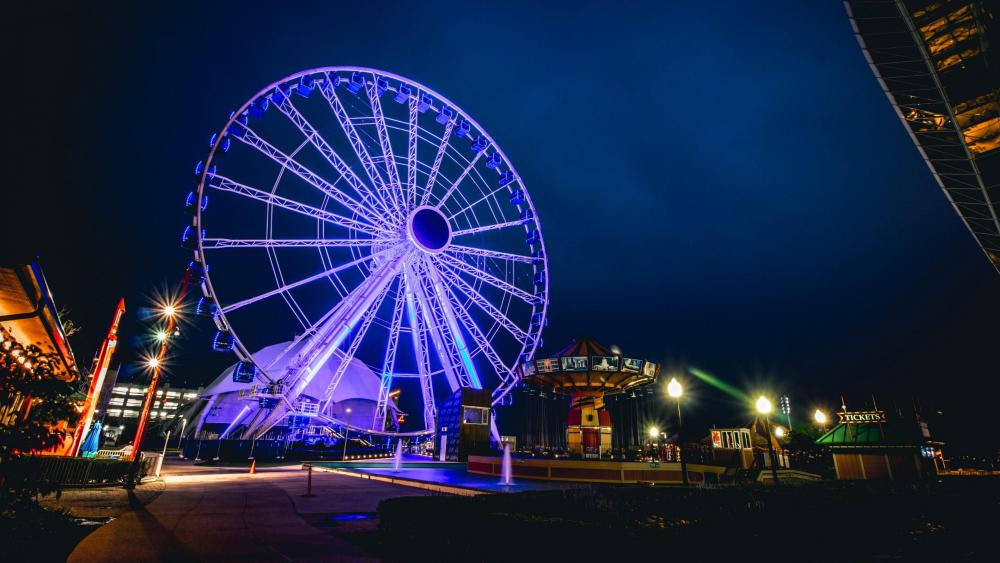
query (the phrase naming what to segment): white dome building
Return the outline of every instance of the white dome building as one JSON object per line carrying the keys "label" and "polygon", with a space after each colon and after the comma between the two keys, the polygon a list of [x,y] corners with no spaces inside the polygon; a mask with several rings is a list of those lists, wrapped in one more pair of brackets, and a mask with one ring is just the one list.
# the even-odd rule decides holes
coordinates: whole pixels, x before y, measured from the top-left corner
{"label": "white dome building", "polygon": [[[233,373],[238,364],[234,364],[225,370],[203,391],[199,401],[183,415],[187,422],[186,435],[191,438],[217,439],[222,432],[225,439],[239,439],[244,429],[256,418],[265,416],[270,410],[261,410],[256,399],[250,398],[250,388],[261,383],[241,383],[233,381]],[[376,407],[380,381],[378,376],[364,363],[356,359],[352,359],[330,399],[330,407],[321,413],[339,420],[347,420],[347,408],[351,408],[350,423],[352,428],[371,429]],[[297,349],[289,349],[293,342],[284,342],[265,347],[252,355],[256,365],[273,374],[281,374],[296,357]],[[313,402],[321,402],[341,360],[336,355],[320,368],[304,390],[300,399],[309,399]],[[287,418],[278,424],[279,429],[287,423]]]}

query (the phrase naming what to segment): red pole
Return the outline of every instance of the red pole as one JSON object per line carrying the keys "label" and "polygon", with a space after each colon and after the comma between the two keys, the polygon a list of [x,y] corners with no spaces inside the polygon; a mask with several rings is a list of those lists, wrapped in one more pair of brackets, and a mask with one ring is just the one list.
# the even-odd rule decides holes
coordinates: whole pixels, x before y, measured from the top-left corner
{"label": "red pole", "polygon": [[92,422],[94,411],[101,392],[102,384],[112,356],[116,347],[119,323],[125,311],[125,305],[124,298],[121,298],[116,308],[112,323],[106,336],[102,343],[93,375],[84,404],[84,409],[81,415],[68,456],[77,456]]}

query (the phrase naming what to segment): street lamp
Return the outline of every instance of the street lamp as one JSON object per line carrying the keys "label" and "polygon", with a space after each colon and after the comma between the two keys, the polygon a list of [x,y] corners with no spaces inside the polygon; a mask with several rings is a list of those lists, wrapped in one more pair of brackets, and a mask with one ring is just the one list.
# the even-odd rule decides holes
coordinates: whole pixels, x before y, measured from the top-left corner
{"label": "street lamp", "polygon": [[776,463],[776,458],[773,446],[768,414],[772,412],[773,408],[771,401],[766,397],[762,395],[757,400],[755,405],[757,411],[763,418],[766,431],[769,457],[771,464],[772,476],[776,487],[778,484],[778,479]]}
{"label": "street lamp", "polygon": [[681,407],[681,398],[683,394],[683,388],[680,382],[676,378],[672,378],[667,386],[667,391],[669,396],[675,399],[676,403],[678,422],[678,453],[681,463],[682,481],[684,485],[689,485],[686,465],[686,456],[684,455],[682,443],[683,441]]}
{"label": "street lamp", "polygon": [[147,364],[150,369],[156,370],[160,365],[160,361],[157,357],[153,357],[148,360]]}
{"label": "street lamp", "polygon": [[774,432],[776,438],[780,439],[784,438],[786,433],[784,428],[780,426],[776,426]]}
{"label": "street lamp", "polygon": [[342,461],[346,461],[346,454],[348,442],[350,420],[352,409],[348,407],[346,408],[347,418],[347,422],[345,427],[344,440],[344,445],[342,457]]}
{"label": "street lamp", "polygon": [[162,343],[163,342],[168,338],[168,335],[166,331],[162,330],[156,332],[155,337],[157,341]]}
{"label": "street lamp", "polygon": [[825,428],[826,423],[827,425],[828,418],[826,414],[821,410],[817,409],[814,414],[814,419],[818,425]]}
{"label": "street lamp", "polygon": [[176,306],[172,304],[168,304],[163,307],[162,313],[166,317],[172,317],[176,314],[177,310]]}

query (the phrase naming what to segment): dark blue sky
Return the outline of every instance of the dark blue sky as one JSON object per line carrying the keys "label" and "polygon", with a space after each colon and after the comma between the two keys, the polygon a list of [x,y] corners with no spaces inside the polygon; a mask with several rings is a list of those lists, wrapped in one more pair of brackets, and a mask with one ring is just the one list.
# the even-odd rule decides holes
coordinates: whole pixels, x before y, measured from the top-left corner
{"label": "dark blue sky", "polygon": [[[4,93],[5,177],[2,201],[4,252],[40,252],[56,298],[86,330],[73,342],[81,359],[90,357],[121,294],[134,306],[156,286],[179,277],[189,256],[176,243],[186,220],[181,207],[194,162],[204,157],[207,139],[231,111],[268,82],[301,69],[327,65],[365,65],[408,76],[442,93],[475,117],[503,147],[533,195],[549,248],[552,300],[546,343],[551,350],[582,333],[665,363],[691,363],[746,388],[761,384],[786,390],[802,405],[822,398],[830,406],[841,392],[860,407],[870,391],[907,403],[911,393],[965,422],[970,412],[992,404],[1000,345],[1000,279],[941,193],[864,61],[840,2],[576,4],[380,3],[227,3],[83,8],[22,15],[9,51],[21,89]],[[179,379],[205,383],[226,360],[193,353],[209,345],[206,334],[188,344],[191,359],[177,368]]]}

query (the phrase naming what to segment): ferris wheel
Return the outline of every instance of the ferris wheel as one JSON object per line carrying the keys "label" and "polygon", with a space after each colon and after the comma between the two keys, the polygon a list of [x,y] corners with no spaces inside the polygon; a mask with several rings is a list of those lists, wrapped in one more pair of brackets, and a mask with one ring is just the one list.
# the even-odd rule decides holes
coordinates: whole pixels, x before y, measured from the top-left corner
{"label": "ferris wheel", "polygon": [[[514,367],[534,355],[546,318],[548,278],[546,252],[536,211],[521,178],[495,140],[461,108],[427,87],[397,75],[362,67],[324,67],[296,73],[265,87],[231,115],[219,133],[210,136],[208,157],[194,168],[197,187],[186,201],[193,220],[182,236],[184,246],[194,251],[196,276],[203,293],[197,313],[213,317],[218,330],[212,346],[218,351],[232,351],[240,358],[233,377],[255,382],[262,412],[248,424],[247,436],[267,430],[301,406],[303,393],[321,368],[333,366],[334,374],[313,408],[331,424],[351,425],[325,410],[352,362],[361,361],[378,377],[378,400],[368,432],[390,434],[406,433],[393,418],[401,390],[407,410],[422,413],[422,433],[433,430],[438,399],[463,387],[492,389],[493,405],[499,404],[517,382]],[[291,339],[281,358],[260,366],[250,352],[260,346]]]}

